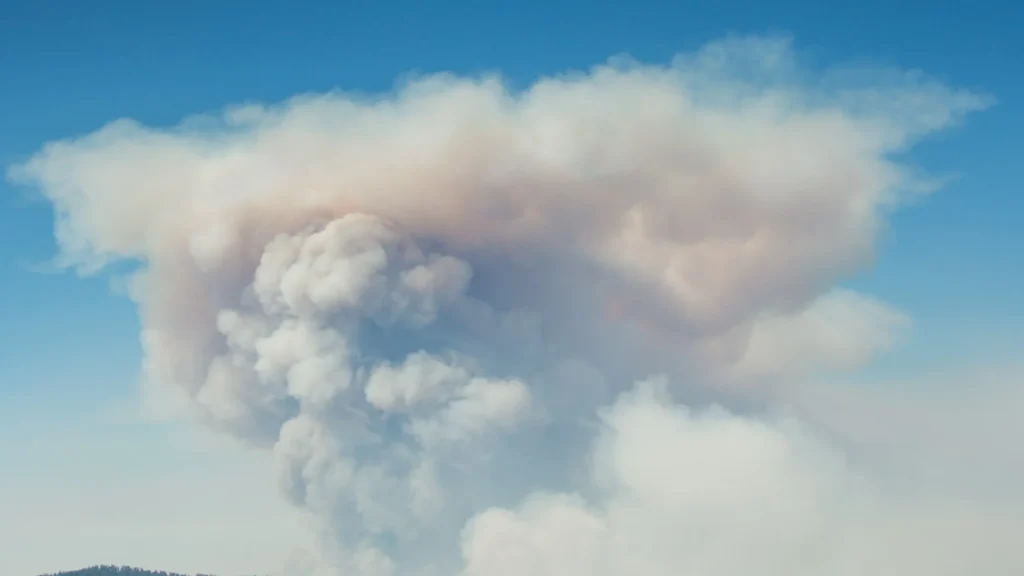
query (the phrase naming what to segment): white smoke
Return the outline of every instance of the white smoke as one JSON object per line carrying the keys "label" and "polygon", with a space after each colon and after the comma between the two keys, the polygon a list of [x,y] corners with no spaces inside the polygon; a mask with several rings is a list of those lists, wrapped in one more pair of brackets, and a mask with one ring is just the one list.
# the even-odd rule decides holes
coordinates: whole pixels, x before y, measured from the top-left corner
{"label": "white smoke", "polygon": [[921,137],[987,105],[987,99],[910,74],[806,73],[783,40],[754,38],[720,41],[662,68],[622,61],[511,90],[497,78],[420,78],[388,96],[307,95],[276,106],[244,106],[161,130],[119,120],[86,137],[49,144],[11,175],[38,188],[55,206],[62,261],[88,274],[123,260],[140,264],[132,293],[140,306],[148,388],[178,391],[202,422],[273,452],[285,496],[322,520],[321,559],[308,572],[361,575],[644,574],[901,574],[1011,573],[1024,568],[1010,537],[1024,528],[1015,516],[989,501],[953,500],[944,492],[893,494],[889,481],[902,476],[862,456],[866,445],[805,390],[807,380],[861,365],[898,339],[908,319],[870,298],[831,287],[869,260],[887,210],[926,184],[893,158]]}
{"label": "white smoke", "polygon": [[730,575],[923,575],[1012,574],[1023,565],[1017,543],[1023,525],[1017,508],[986,507],[946,494],[927,493],[936,483],[924,481],[911,489],[898,490],[866,475],[837,450],[822,442],[798,422],[784,419],[767,420],[739,417],[716,409],[697,414],[668,400],[655,382],[642,384],[636,392],[624,396],[605,415],[605,427],[599,441],[600,475],[606,479],[606,490],[591,502],[570,494],[535,494],[514,510],[490,509],[476,516],[466,529],[463,549],[469,575],[656,575],[695,574]]}

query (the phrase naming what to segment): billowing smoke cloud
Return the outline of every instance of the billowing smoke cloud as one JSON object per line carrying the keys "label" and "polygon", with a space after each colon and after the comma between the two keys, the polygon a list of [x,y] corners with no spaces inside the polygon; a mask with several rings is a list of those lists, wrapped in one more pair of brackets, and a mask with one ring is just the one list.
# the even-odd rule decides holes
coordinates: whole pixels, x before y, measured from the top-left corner
{"label": "billowing smoke cloud", "polygon": [[123,261],[139,263],[130,291],[140,306],[147,390],[176,391],[203,423],[273,452],[285,496],[320,520],[323,538],[310,573],[444,576],[686,574],[928,575],[1020,572],[1024,565],[1014,546],[1021,510],[936,481],[900,489],[911,470],[862,434],[885,403],[866,402],[855,426],[836,408],[840,392],[807,383],[862,364],[900,338],[910,321],[874,299],[833,287],[869,260],[887,211],[929,184],[893,159],[918,139],[986,105],[986,99],[912,74],[841,71],[813,74],[799,67],[786,41],[753,38],[720,41],[662,68],[621,61],[512,90],[495,77],[436,76],[415,80],[389,96],[309,95],[272,107],[246,105],[161,130],[119,120],[86,137],[49,144],[11,175],[38,188],[55,206],[62,262],[89,274]]}

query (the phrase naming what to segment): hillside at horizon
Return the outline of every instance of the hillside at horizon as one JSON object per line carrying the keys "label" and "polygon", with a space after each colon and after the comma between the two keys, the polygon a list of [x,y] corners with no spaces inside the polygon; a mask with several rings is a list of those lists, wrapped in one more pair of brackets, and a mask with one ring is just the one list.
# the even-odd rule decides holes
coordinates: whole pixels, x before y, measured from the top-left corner
{"label": "hillside at horizon", "polygon": [[102,565],[97,565],[78,570],[52,573],[39,576],[214,576],[209,574],[199,573],[193,575],[189,575],[172,572],[160,571],[152,571],[126,566]]}

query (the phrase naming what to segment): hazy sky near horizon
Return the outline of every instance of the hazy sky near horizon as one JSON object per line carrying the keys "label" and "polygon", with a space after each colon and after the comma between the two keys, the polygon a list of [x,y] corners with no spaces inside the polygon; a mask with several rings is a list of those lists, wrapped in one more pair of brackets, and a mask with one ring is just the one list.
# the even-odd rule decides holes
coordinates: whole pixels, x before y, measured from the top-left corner
{"label": "hazy sky near horizon", "polygon": [[[980,373],[1014,385],[1022,380],[1018,351],[1024,349],[1024,228],[1019,224],[1024,207],[1024,80],[1017,71],[1024,44],[1019,31],[1024,6],[1012,0],[913,2],[836,2],[731,0],[713,3],[638,0],[631,2],[307,2],[300,6],[282,1],[141,3],[116,0],[95,3],[13,0],[0,4],[0,161],[6,167],[25,161],[49,141],[88,134],[121,117],[157,128],[175,126],[185,117],[247,102],[279,102],[297,94],[328,91],[385,92],[410,73],[501,73],[513,86],[527,86],[539,77],[589,68],[621,53],[658,66],[731,34],[786,34],[799,56],[818,69],[841,64],[919,70],[952,86],[991,96],[995,103],[908,151],[907,163],[948,180],[945,185],[889,217],[872,265],[843,284],[878,298],[912,318],[912,331],[894,350],[846,378],[868,387],[892,381],[919,383]],[[47,266],[57,253],[51,206],[25,188],[0,180],[0,386],[0,574],[26,576],[108,562],[184,572],[253,573],[283,562],[296,546],[309,545],[301,515],[278,497],[268,457],[185,422],[158,420],[139,412],[139,381],[142,357],[136,309],[108,274],[85,278]]]}

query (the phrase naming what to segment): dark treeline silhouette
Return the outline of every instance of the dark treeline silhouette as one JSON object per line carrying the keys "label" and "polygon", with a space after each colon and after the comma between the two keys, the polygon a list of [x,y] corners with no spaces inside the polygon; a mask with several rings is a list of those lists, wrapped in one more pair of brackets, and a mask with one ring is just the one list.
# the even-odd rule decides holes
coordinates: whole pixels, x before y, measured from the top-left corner
{"label": "dark treeline silhouette", "polygon": [[[186,575],[162,571],[150,571],[124,566],[102,565],[87,568],[80,570],[42,575],[43,576],[188,576]],[[197,574],[193,576],[213,576],[206,574]]]}

